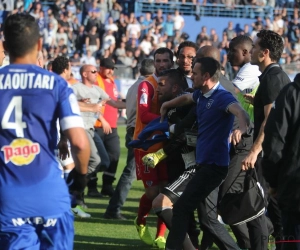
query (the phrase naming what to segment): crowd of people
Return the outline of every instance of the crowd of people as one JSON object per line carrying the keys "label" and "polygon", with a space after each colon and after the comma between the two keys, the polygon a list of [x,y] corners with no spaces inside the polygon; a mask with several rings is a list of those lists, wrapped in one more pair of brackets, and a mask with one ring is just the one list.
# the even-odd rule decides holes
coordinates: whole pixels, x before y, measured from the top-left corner
{"label": "crowd of people", "polygon": [[[117,21],[126,19],[118,3],[113,2],[111,8],[118,17],[109,16],[101,37],[101,13],[97,2],[87,2],[78,29],[85,35],[80,48],[70,44],[69,36],[74,34],[74,20],[68,17],[78,14],[75,2],[57,3],[60,11],[48,10],[47,17],[41,18],[41,4],[37,1],[27,15],[16,13],[8,16],[3,27],[3,49],[8,53],[10,64],[0,70],[1,130],[0,181],[2,189],[0,196],[0,234],[0,245],[6,249],[36,246],[49,249],[72,249],[74,232],[72,215],[88,218],[84,196],[98,198],[104,196],[111,197],[103,218],[109,219],[126,220],[121,211],[135,176],[144,183],[145,192],[140,199],[134,224],[143,243],[163,249],[209,249],[214,242],[221,249],[248,249],[267,250],[269,234],[277,239],[276,249],[299,249],[299,151],[298,139],[299,135],[299,78],[293,84],[279,65],[287,48],[279,18],[266,24],[259,17],[252,25],[253,31],[235,30],[231,21],[224,30],[222,42],[217,43],[215,33],[211,40],[203,26],[196,42],[189,41],[183,32],[184,20],[177,10],[165,19],[173,24],[169,37],[161,10],[154,19],[149,12],[144,17],[149,24],[142,29],[141,20],[131,13],[125,26]],[[251,170],[255,168],[265,196],[267,211],[241,225],[230,225],[237,241],[233,239],[218,219],[218,203],[227,192],[241,192],[248,175],[252,174]],[[119,45],[123,47],[125,61],[137,52],[144,56],[135,62],[132,78],[140,77],[129,90],[126,99],[120,101],[114,78],[115,63],[122,63]],[[128,148],[127,163],[115,189],[113,185],[120,155],[120,143],[117,129],[118,109],[125,109],[128,117],[126,143]],[[152,209],[157,215],[157,231],[153,239],[147,224],[147,217]],[[73,81],[70,67],[75,63],[80,66],[80,81]],[[40,24],[47,19],[55,32],[51,40],[51,31]],[[102,190],[98,191],[98,172],[102,172]],[[199,246],[199,226],[204,233]],[[165,240],[165,230],[169,228],[169,235]],[[168,138],[164,132],[170,132],[173,137]],[[55,187],[52,193],[47,192],[49,187]],[[44,197],[37,206],[37,197]],[[153,34],[159,35],[155,44]],[[42,110],[49,103],[47,113]],[[286,38],[291,43],[291,33]],[[59,12],[65,8],[68,14]],[[187,128],[192,134],[185,134]],[[294,241],[284,242],[292,237]],[[293,34],[298,35],[296,27]]]}
{"label": "crowd of people", "polygon": [[[172,12],[164,13],[162,9],[158,9],[156,13],[150,12],[137,14],[122,1],[88,0],[90,1],[56,1],[50,5],[46,5],[38,1],[29,2],[29,5],[17,0],[14,13],[26,12],[35,17],[39,25],[40,33],[43,38],[43,54],[46,61],[51,61],[59,55],[70,57],[71,66],[80,66],[88,63],[99,67],[102,58],[112,58],[119,67],[118,71],[121,77],[136,79],[139,74],[139,67],[142,60],[146,58],[153,58],[154,51],[160,47],[166,47],[176,52],[180,43],[188,39],[190,34],[184,33],[185,21],[180,9],[176,9]],[[288,16],[287,8],[279,8],[273,10],[272,17],[265,15],[258,15],[256,21],[241,27],[235,21],[231,21],[221,34],[217,34],[216,29],[212,27],[201,26],[201,21],[197,23],[196,33],[200,32],[195,40],[198,46],[212,45],[220,49],[222,56],[222,64],[228,71],[228,75],[232,80],[234,75],[231,71],[227,58],[230,40],[236,35],[245,34],[253,38],[260,29],[272,30],[281,35],[285,42],[285,48],[280,61],[281,65],[299,61],[300,47],[300,36],[298,18],[298,9],[295,9],[293,16]]]}

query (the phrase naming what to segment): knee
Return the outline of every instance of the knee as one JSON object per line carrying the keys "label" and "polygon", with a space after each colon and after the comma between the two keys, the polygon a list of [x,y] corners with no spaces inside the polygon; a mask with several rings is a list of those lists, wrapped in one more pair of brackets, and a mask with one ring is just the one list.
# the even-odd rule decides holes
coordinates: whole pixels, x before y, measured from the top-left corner
{"label": "knee", "polygon": [[160,208],[164,206],[163,200],[164,196],[163,198],[164,195],[160,194],[159,195],[155,197],[152,203],[152,208],[155,209]]}

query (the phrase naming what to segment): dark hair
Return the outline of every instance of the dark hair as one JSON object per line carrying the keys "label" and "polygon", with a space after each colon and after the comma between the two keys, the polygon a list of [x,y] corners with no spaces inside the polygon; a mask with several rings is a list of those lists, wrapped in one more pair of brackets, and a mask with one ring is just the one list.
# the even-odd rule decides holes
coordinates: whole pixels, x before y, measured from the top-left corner
{"label": "dark hair", "polygon": [[69,59],[67,57],[61,56],[59,56],[55,58],[52,63],[52,71],[57,74],[59,75],[63,73],[65,69],[68,69],[69,67]]}
{"label": "dark hair", "polygon": [[186,79],[183,73],[177,69],[169,69],[161,72],[159,76],[166,76],[171,80],[171,84],[173,85],[177,85],[176,84],[180,86],[183,91],[189,87]]}
{"label": "dark hair", "polygon": [[211,57],[203,57],[201,58],[196,58],[194,64],[199,63],[201,64],[200,69],[200,70],[202,74],[209,73],[212,82],[218,82],[221,74],[221,66],[219,62],[213,58]]}
{"label": "dark hair", "polygon": [[284,47],[283,41],[281,36],[274,32],[269,30],[262,30],[257,33],[257,37],[260,38],[259,45],[261,48],[262,49],[267,49],[270,51],[269,55],[271,60],[274,62],[278,62],[281,57]]}
{"label": "dark hair", "polygon": [[150,59],[144,59],[143,61],[142,59],[140,70],[141,75],[143,75],[144,76],[153,74],[155,70],[154,64],[154,60]]}
{"label": "dark hair", "polygon": [[176,56],[178,59],[179,54],[181,49],[185,47],[191,47],[195,49],[195,53],[197,52],[199,48],[196,43],[189,41],[183,41],[185,42],[180,43],[177,50]]}
{"label": "dark hair", "polygon": [[47,70],[51,70],[50,69],[52,70],[52,67],[53,61],[51,60],[52,61],[48,61],[47,68]]}
{"label": "dark hair", "polygon": [[40,37],[39,31],[39,27],[34,17],[28,14],[21,13],[23,14],[14,14],[7,17],[5,21],[3,30],[5,41],[5,47],[8,52],[10,57],[14,58],[23,57],[32,50],[37,43]]}
{"label": "dark hair", "polygon": [[252,47],[253,43],[252,39],[248,36],[244,35],[240,35],[235,37],[230,41],[230,44],[235,44],[233,45],[242,44],[246,44]]}
{"label": "dark hair", "polygon": [[162,48],[158,48],[154,53],[154,59],[155,61],[156,54],[163,54],[168,53],[169,55],[169,59],[170,57],[171,62],[173,62],[173,56],[174,56],[173,52],[169,49],[165,47],[160,47]]}

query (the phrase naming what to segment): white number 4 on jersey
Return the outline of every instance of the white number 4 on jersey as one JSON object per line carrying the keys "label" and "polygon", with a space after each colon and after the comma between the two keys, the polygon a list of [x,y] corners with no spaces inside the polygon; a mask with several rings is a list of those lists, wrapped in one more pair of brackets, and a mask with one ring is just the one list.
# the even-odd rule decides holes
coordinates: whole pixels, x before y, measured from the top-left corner
{"label": "white number 4 on jersey", "polygon": [[[22,121],[23,112],[22,111],[22,97],[20,96],[14,96],[11,100],[5,111],[3,118],[1,123],[2,129],[14,129],[16,132],[16,136],[19,137],[24,137],[24,129],[28,127],[26,123]],[[10,118],[13,114],[14,112],[14,122],[9,122]]]}

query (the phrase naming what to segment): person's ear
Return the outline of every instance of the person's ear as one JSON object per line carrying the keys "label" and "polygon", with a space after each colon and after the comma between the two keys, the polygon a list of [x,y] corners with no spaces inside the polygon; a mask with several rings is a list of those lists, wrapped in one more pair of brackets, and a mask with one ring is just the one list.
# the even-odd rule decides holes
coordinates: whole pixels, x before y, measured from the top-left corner
{"label": "person's ear", "polygon": [[39,38],[38,41],[37,45],[38,43],[38,51],[42,51],[43,47],[43,39],[41,38]]}

